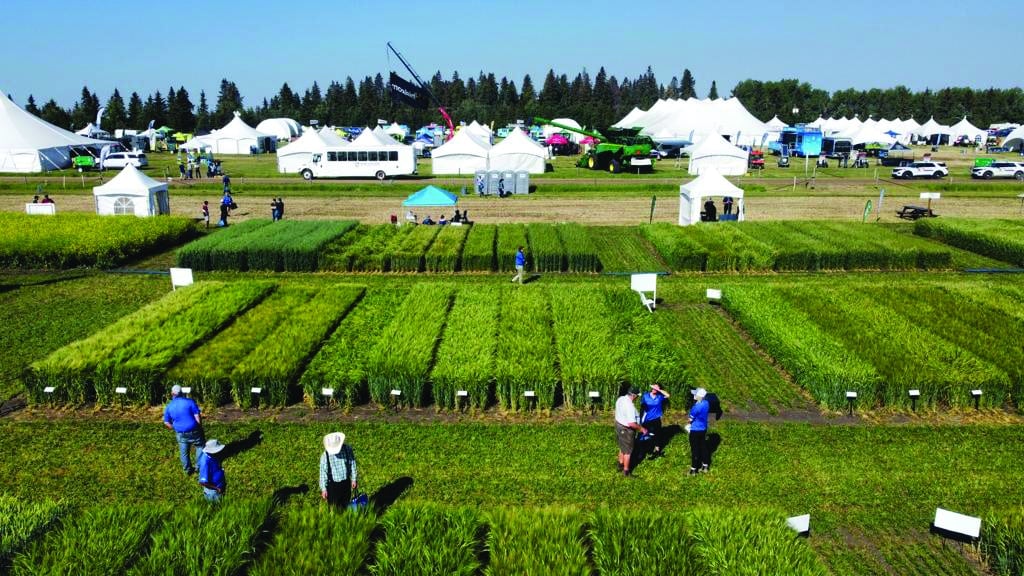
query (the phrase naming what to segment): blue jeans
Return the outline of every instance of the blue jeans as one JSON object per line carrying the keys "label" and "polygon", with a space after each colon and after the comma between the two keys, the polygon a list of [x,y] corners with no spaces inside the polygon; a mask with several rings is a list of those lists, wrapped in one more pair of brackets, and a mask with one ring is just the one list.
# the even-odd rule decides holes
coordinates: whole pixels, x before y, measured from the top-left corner
{"label": "blue jeans", "polygon": [[203,490],[205,499],[210,502],[221,502],[222,494],[212,489],[204,487]]}
{"label": "blue jeans", "polygon": [[201,428],[198,427],[186,432],[176,432],[177,441],[179,446],[180,459],[183,469],[186,474],[190,473],[193,469],[190,459],[189,445],[196,447],[196,461],[198,461],[203,452],[205,442]]}

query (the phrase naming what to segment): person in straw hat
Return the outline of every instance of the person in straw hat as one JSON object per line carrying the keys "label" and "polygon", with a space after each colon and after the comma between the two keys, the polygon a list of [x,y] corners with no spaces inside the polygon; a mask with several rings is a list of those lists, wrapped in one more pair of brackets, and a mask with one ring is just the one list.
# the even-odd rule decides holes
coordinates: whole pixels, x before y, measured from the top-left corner
{"label": "person in straw hat", "polygon": [[346,435],[341,432],[332,432],[323,437],[324,452],[321,454],[319,466],[319,485],[322,498],[333,506],[347,507],[357,486],[358,471],[356,459],[351,446],[345,443]]}
{"label": "person in straw hat", "polygon": [[225,447],[216,439],[211,439],[206,442],[198,461],[199,469],[198,481],[203,488],[205,499],[212,502],[219,502],[226,488],[226,481],[224,471],[219,460],[219,455]]}

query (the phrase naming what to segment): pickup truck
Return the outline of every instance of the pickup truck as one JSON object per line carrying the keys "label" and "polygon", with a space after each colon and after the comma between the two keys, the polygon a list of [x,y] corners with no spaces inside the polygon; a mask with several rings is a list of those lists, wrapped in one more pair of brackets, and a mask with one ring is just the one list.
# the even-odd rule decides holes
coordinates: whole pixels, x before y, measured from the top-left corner
{"label": "pickup truck", "polygon": [[945,163],[939,162],[914,162],[905,166],[897,167],[892,170],[892,177],[895,179],[934,178],[939,179],[948,175],[948,170]]}
{"label": "pickup truck", "polygon": [[1000,161],[996,161],[986,166],[982,166],[973,168],[971,174],[972,178],[978,179],[1005,178],[1014,178],[1024,182],[1024,163]]}

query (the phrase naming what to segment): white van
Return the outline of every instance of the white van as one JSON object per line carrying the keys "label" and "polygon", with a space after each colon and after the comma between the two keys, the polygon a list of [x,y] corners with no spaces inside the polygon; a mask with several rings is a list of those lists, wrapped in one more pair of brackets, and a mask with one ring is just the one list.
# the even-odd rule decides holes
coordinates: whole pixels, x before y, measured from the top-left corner
{"label": "white van", "polygon": [[329,148],[325,151],[311,153],[311,160],[302,166],[299,172],[305,180],[320,178],[374,177],[380,180],[390,177],[415,174],[417,170],[417,162],[413,148],[409,146],[382,147],[370,149],[355,149],[351,146]]}

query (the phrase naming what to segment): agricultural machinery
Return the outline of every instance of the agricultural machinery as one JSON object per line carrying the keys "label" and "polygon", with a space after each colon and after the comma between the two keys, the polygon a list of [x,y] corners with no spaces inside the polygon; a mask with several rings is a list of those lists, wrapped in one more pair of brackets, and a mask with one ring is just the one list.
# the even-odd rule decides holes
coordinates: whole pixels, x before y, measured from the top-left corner
{"label": "agricultural machinery", "polygon": [[619,173],[626,169],[649,170],[653,169],[653,162],[650,158],[653,141],[647,136],[639,134],[640,129],[625,129],[609,128],[599,132],[595,130],[587,130],[554,122],[548,119],[538,117],[531,119],[533,123],[550,126],[592,137],[598,141],[577,162],[577,166],[595,170],[607,170],[612,173]]}

